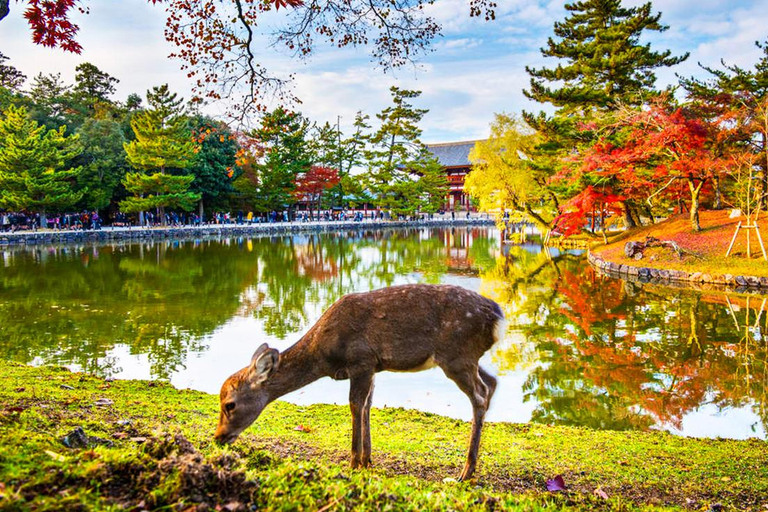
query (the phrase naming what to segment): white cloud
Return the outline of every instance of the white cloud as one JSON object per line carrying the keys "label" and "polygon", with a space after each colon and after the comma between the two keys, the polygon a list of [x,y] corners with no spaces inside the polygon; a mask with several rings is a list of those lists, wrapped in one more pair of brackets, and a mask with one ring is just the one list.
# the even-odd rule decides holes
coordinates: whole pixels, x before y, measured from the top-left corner
{"label": "white cloud", "polygon": [[[423,123],[425,141],[433,142],[486,137],[493,113],[502,111],[539,110],[542,106],[529,102],[521,92],[528,84],[525,66],[553,66],[556,60],[543,58],[538,50],[552,33],[553,23],[566,17],[562,1],[507,0],[499,3],[496,22],[468,18],[467,0],[440,0],[427,10],[444,24],[445,37],[436,42],[434,51],[423,58],[420,68],[407,67],[386,75],[372,66],[365,50],[320,48],[310,60],[304,63],[265,46],[262,61],[273,73],[296,73],[296,94],[304,101],[298,108],[313,120],[334,122],[342,115],[342,128],[348,130],[358,109],[372,116],[390,103],[389,86],[394,85],[424,91],[416,106],[431,109]],[[130,92],[144,93],[150,86],[166,83],[185,97],[189,97],[189,85],[177,62],[166,59],[172,48],[163,40],[164,12],[140,0],[100,0],[89,4],[91,15],[79,20],[84,53],[80,57],[33,46],[19,4],[12,3],[12,15],[0,23],[0,44],[5,54],[30,78],[37,73],[61,72],[66,81],[73,82],[75,65],[88,60],[120,80],[116,97],[123,100]],[[768,37],[768,6],[766,0],[735,0],[726,4],[720,0],[664,0],[653,3],[663,13],[662,22],[671,26],[667,32],[646,37],[656,50],[670,48],[675,56],[690,51],[689,61],[671,70],[659,70],[659,86],[676,83],[675,71],[684,76],[704,76],[696,62],[717,67],[722,57],[728,63],[751,67],[761,54],[753,43]],[[205,110],[212,113],[224,112],[223,105],[211,105]],[[636,6],[646,0],[630,0]]]}

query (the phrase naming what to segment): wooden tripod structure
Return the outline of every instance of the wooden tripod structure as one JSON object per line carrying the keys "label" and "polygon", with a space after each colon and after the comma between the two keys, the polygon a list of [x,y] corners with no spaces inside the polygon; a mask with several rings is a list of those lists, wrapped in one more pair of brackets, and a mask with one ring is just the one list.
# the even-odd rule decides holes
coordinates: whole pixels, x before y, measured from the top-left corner
{"label": "wooden tripod structure", "polygon": [[741,229],[746,230],[747,242],[747,259],[751,258],[750,230],[754,229],[762,254],[764,260],[768,261],[768,257],[760,232],[756,219],[751,225],[748,220],[746,225],[740,221],[737,226],[734,234],[726,254],[726,257],[730,256],[733,247]]}
{"label": "wooden tripod structure", "polygon": [[[760,232],[758,221],[761,209],[763,197],[753,193],[753,171],[751,167],[747,182],[746,193],[746,212],[744,212],[746,219],[746,223],[739,221],[725,257],[729,257],[739,233],[742,229],[746,231],[747,253],[747,259],[751,258],[751,245],[750,234],[751,230],[755,231],[758,243],[764,260],[768,262],[768,257]],[[753,211],[752,205],[756,201],[756,207]]]}

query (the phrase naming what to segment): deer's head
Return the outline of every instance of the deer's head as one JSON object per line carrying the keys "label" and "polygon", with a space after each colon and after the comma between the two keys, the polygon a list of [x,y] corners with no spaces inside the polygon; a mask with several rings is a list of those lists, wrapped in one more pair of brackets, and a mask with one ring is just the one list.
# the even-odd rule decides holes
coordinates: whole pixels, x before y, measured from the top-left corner
{"label": "deer's head", "polygon": [[269,397],[264,385],[265,381],[277,368],[279,360],[279,352],[275,349],[269,348],[267,344],[262,344],[253,355],[250,365],[229,377],[222,386],[220,393],[220,414],[218,426],[215,433],[215,438],[218,443],[224,444],[233,442],[239,434],[256,420],[269,401]]}

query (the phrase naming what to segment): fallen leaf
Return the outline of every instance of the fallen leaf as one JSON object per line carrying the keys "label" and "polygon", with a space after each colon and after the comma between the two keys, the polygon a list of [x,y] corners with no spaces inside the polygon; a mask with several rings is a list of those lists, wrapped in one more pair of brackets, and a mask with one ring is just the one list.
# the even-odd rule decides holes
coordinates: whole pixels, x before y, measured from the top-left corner
{"label": "fallen leaf", "polygon": [[601,498],[606,500],[609,499],[609,498],[608,494],[599,487],[592,491],[594,495]]}
{"label": "fallen leaf", "polygon": [[73,390],[76,389],[72,386],[64,384],[61,384],[60,387],[61,389],[68,390]]}
{"label": "fallen leaf", "polygon": [[129,435],[125,432],[114,432],[111,437],[115,439],[120,439],[118,440],[126,439],[128,436]]}
{"label": "fallen leaf", "polygon": [[14,389],[15,392],[24,392],[25,390],[25,388],[23,387],[19,387]]}
{"label": "fallen leaf", "polygon": [[105,398],[100,398],[96,400],[95,400],[93,404],[97,406],[110,406],[114,404],[113,400]]}
{"label": "fallen leaf", "polygon": [[295,427],[294,428],[293,430],[302,432],[306,433],[310,433],[312,430],[310,427],[302,424],[300,424]]}
{"label": "fallen leaf", "polygon": [[547,491],[554,492],[565,491],[566,487],[562,475],[557,475],[554,479],[549,479],[546,481]]}
{"label": "fallen leaf", "polygon": [[26,409],[25,407],[17,406],[13,406],[6,409],[7,414],[8,413],[15,413],[17,414],[25,410]]}
{"label": "fallen leaf", "polygon": [[145,437],[131,437],[130,440],[137,443],[143,443],[147,441],[147,438]]}
{"label": "fallen leaf", "polygon": [[458,481],[454,478],[450,477],[447,477],[442,480],[443,483],[455,483]]}
{"label": "fallen leaf", "polygon": [[49,450],[45,450],[45,453],[58,462],[62,462],[66,461],[66,457],[62,455],[55,452]]}

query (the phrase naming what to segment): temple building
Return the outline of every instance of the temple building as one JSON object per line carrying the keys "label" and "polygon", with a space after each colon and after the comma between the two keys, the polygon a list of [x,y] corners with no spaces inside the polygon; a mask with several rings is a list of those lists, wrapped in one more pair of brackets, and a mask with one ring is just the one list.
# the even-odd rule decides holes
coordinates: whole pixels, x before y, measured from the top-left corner
{"label": "temple building", "polygon": [[464,191],[464,180],[466,176],[471,169],[471,164],[468,157],[470,151],[474,146],[476,141],[466,141],[462,142],[443,143],[433,144],[426,144],[427,149],[432,153],[445,170],[448,179],[449,187],[449,192],[446,199],[445,210],[472,210],[469,197]]}

